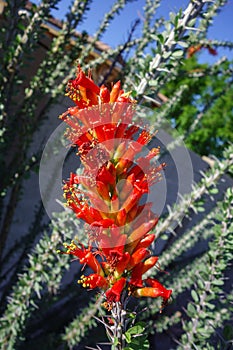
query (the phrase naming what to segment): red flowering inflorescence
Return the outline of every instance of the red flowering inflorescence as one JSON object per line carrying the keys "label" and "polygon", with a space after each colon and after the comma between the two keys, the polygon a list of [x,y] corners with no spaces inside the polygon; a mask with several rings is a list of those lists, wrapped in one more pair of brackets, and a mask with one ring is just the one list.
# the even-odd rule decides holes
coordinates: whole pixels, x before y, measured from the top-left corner
{"label": "red flowering inflorescence", "polygon": [[201,50],[201,49],[206,48],[211,55],[216,56],[218,54],[216,49],[214,48],[209,44],[196,44],[198,45],[191,46],[188,48],[187,53],[187,58],[190,58],[191,57]]}
{"label": "red flowering inflorescence", "polygon": [[106,86],[99,87],[92,81],[90,73],[87,77],[79,66],[75,80],[68,81],[67,94],[77,105],[70,108],[60,118],[69,125],[66,135],[72,144],[77,147],[77,153],[81,160],[84,169],[81,175],[71,173],[63,188],[67,204],[77,216],[87,224],[88,247],[84,247],[81,243],[73,241],[69,244],[65,244],[66,252],[78,258],[81,264],[88,266],[92,271],[91,275],[81,277],[78,283],[89,289],[99,288],[104,291],[106,298],[105,306],[110,309],[113,303],[120,301],[123,291],[136,297],[162,297],[164,306],[169,299],[172,291],[167,289],[156,280],[151,278],[143,279],[143,275],[157,263],[158,257],[152,256],[149,248],[156,236],[150,233],[157,223],[159,218],[151,211],[151,203],[146,203],[143,199],[150,191],[151,186],[160,179],[160,173],[165,164],[154,166],[151,160],[159,154],[159,148],[152,148],[145,156],[137,157],[144,146],[148,144],[152,137],[149,131],[133,123],[136,101],[131,98],[129,93],[125,93],[121,88],[120,81],[113,85],[110,92]]}

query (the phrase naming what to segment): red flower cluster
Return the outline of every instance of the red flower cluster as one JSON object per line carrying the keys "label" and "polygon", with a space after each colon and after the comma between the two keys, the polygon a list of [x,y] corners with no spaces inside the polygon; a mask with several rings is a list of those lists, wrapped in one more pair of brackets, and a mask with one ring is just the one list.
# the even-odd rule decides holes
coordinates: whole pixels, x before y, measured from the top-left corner
{"label": "red flower cluster", "polygon": [[135,297],[149,296],[154,297],[162,297],[164,305],[170,297],[172,291],[165,288],[156,280],[149,278],[143,280],[143,275],[157,263],[158,257],[152,256],[149,247],[155,239],[155,235],[149,233],[157,223],[158,219],[151,209],[151,203],[145,203],[145,198],[148,194],[152,185],[159,180],[161,171],[165,165],[153,166],[151,161],[159,152],[159,148],[154,148],[147,152],[147,156],[138,156],[143,147],[153,138],[149,131],[133,123],[133,117],[135,113],[135,101],[130,98],[130,93],[124,93],[118,81],[110,91],[104,86],[99,88],[92,80],[90,74],[87,77],[79,67],[76,79],[69,81],[67,95],[74,101],[77,106],[70,108],[61,117],[69,126],[66,135],[73,145],[77,146],[78,153],[84,168],[81,175],[71,173],[69,180],[64,184],[64,194],[68,206],[73,210],[77,217],[82,219],[88,226],[88,249],[79,243],[72,242],[65,245],[67,254],[76,256],[81,264],[88,265],[94,273],[87,276],[83,275],[79,281],[83,286],[92,289],[98,287],[104,291],[107,300],[105,306],[110,309],[113,303],[120,301],[124,289]]}
{"label": "red flower cluster", "polygon": [[188,48],[187,53],[187,58],[193,57],[192,56],[203,48],[206,48],[211,55],[216,56],[218,54],[216,49],[214,49],[214,48],[210,46],[212,45],[204,44],[197,44],[199,45],[192,46]]}

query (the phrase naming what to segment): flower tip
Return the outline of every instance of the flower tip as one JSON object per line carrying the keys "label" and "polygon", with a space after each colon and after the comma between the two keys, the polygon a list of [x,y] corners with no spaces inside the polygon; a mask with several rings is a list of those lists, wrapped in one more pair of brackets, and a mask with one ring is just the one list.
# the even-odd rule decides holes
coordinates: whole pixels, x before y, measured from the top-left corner
{"label": "flower tip", "polygon": [[166,294],[166,298],[167,300],[170,299],[172,292],[172,290],[170,289],[165,291],[167,292],[164,294]]}

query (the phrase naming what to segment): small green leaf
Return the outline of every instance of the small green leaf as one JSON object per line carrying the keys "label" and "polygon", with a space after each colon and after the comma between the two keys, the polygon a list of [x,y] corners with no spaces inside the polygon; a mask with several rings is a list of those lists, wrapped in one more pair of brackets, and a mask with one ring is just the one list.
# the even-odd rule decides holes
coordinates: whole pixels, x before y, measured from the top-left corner
{"label": "small green leaf", "polygon": [[177,50],[173,52],[172,55],[173,57],[178,58],[182,57],[184,53],[183,50]]}
{"label": "small green leaf", "polygon": [[197,292],[194,290],[192,290],[191,293],[191,295],[194,301],[198,303],[199,302],[199,298]]}
{"label": "small green leaf", "polygon": [[38,298],[40,299],[41,297],[40,291],[41,287],[39,283],[37,282],[35,282],[34,287],[34,289],[36,293]]}
{"label": "small green leaf", "polygon": [[188,23],[188,27],[193,27],[194,26],[196,22],[196,18],[191,19]]}
{"label": "small green leaf", "polygon": [[202,328],[198,328],[197,330],[198,334],[203,335],[205,337],[209,336],[210,335],[210,331],[208,329]]}
{"label": "small green leaf", "polygon": [[189,303],[187,309],[189,316],[191,316],[195,314],[196,312],[196,310],[193,304]]}
{"label": "small green leaf", "polygon": [[169,14],[170,18],[170,20],[173,24],[175,21],[176,16],[174,12],[170,12]]}
{"label": "small green leaf", "polygon": [[198,208],[197,206],[197,211],[200,212],[204,212],[205,210],[205,208],[200,206]]}
{"label": "small green leaf", "polygon": [[118,339],[115,337],[113,342],[113,346],[117,346],[119,343]]}
{"label": "small green leaf", "polygon": [[176,15],[174,22],[175,27],[177,27],[178,26],[179,16],[180,15]]}
{"label": "small green leaf", "polygon": [[138,322],[136,325],[128,329],[126,333],[133,335],[138,334],[136,335],[141,334],[142,334],[145,329],[145,323],[143,322]]}
{"label": "small green leaf", "polygon": [[162,56],[162,57],[166,59],[171,56],[171,52],[169,51],[167,51],[163,53]]}
{"label": "small green leaf", "polygon": [[150,346],[146,336],[141,336],[133,338],[131,344],[130,342],[130,346],[125,347],[124,350],[148,350]]}
{"label": "small green leaf", "polygon": [[131,334],[127,332],[125,332],[125,337],[126,341],[128,344],[131,343]]}
{"label": "small green leaf", "polygon": [[212,194],[217,194],[219,192],[218,188],[213,188],[209,190],[209,193]]}
{"label": "small green leaf", "polygon": [[227,196],[231,198],[233,196],[233,192],[232,188],[229,187],[226,192]]}
{"label": "small green leaf", "polygon": [[162,34],[158,34],[157,36],[161,44],[165,43],[164,42],[164,38]]}
{"label": "small green leaf", "polygon": [[158,85],[158,81],[156,80],[152,80],[150,81],[149,82],[149,86],[154,87]]}
{"label": "small green leaf", "polygon": [[139,350],[145,350],[149,349],[149,342],[146,338],[145,336],[141,337],[138,337],[133,339],[131,346],[133,347],[133,349],[137,350],[141,349]]}
{"label": "small green leaf", "polygon": [[202,289],[204,289],[204,284],[202,280],[200,278],[197,282],[198,286]]}
{"label": "small green leaf", "polygon": [[210,309],[213,310],[215,307],[216,306],[210,303],[205,303],[205,306]]}
{"label": "small green leaf", "polygon": [[182,41],[178,41],[177,44],[185,48],[189,47],[189,44],[186,42]]}
{"label": "small green leaf", "polygon": [[224,285],[224,281],[220,279],[219,280],[215,279],[217,280],[212,281],[212,284],[219,286]]}
{"label": "small green leaf", "polygon": [[22,22],[19,22],[17,25],[18,29],[23,30],[21,31],[25,31],[25,27]]}

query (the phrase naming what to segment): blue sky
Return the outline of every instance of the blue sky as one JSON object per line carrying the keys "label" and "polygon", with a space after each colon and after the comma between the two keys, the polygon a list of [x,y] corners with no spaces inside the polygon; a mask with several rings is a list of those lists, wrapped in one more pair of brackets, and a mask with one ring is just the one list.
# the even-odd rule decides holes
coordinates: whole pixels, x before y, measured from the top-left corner
{"label": "blue sky", "polygon": [[[143,17],[143,7],[145,3],[145,0],[137,0],[127,4],[123,11],[111,22],[106,33],[102,36],[101,40],[113,47],[126,41],[127,35],[135,19]],[[220,13],[214,20],[214,24],[209,28],[208,39],[228,40],[232,40],[233,36],[233,0],[229,0]],[[86,15],[86,19],[77,28],[78,31],[87,31],[90,36],[94,34],[104,15],[111,7],[114,4],[115,0],[93,0],[90,9]],[[161,0],[161,5],[157,12],[158,16],[161,15],[168,19],[170,12],[176,12],[181,8],[185,8],[189,0]],[[212,63],[222,55],[226,55],[230,58],[233,58],[233,52],[225,49],[218,49],[219,55],[216,57],[211,57],[205,50],[201,56],[201,61],[208,61]],[[64,16],[68,9],[70,2],[69,0],[61,0],[58,6],[58,10],[52,12],[54,16],[60,19],[64,18]],[[135,36],[140,35],[140,26],[135,33]],[[36,3],[40,2],[37,0]]]}

